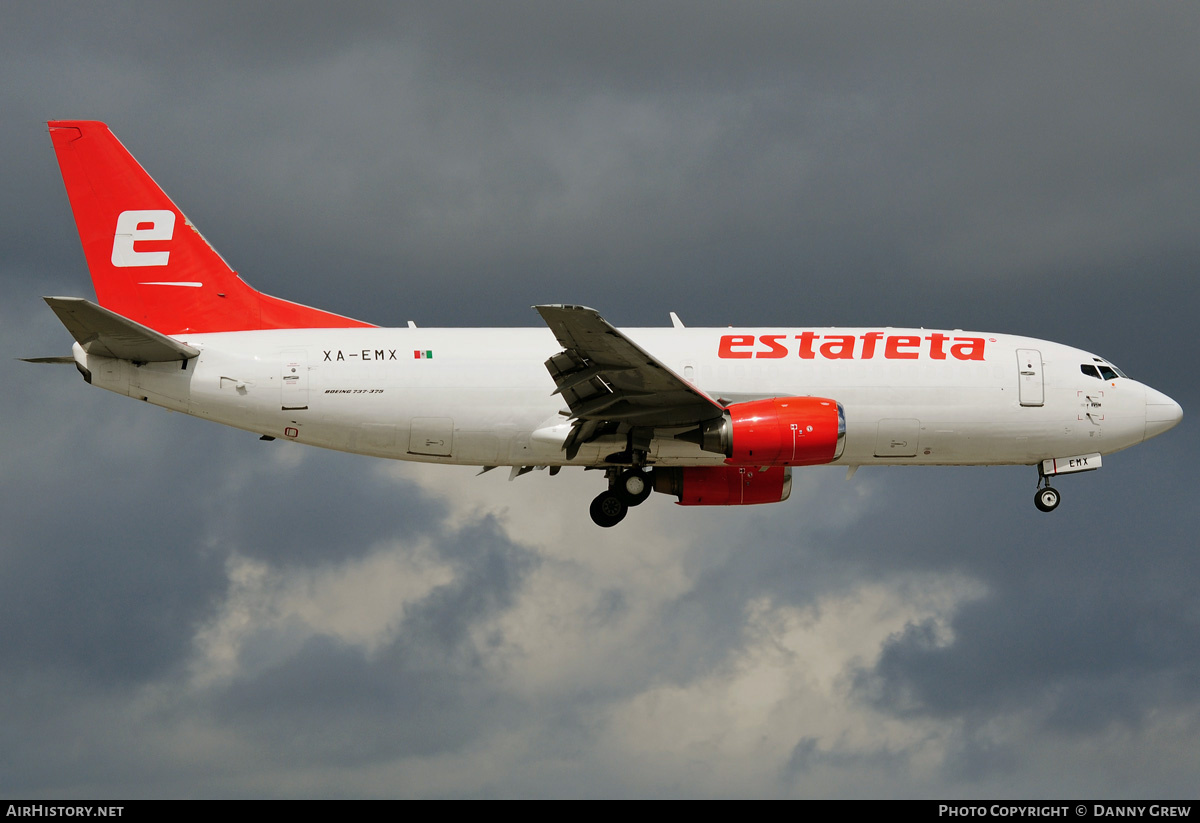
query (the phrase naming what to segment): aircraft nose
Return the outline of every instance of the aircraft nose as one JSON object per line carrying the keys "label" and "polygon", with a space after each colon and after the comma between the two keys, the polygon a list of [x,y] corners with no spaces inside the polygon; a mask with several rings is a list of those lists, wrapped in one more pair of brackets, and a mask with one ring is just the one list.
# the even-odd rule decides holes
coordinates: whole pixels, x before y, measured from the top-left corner
{"label": "aircraft nose", "polygon": [[1145,439],[1151,438],[1169,430],[1181,421],[1183,412],[1179,404],[1166,395],[1154,389],[1146,387],[1146,416]]}

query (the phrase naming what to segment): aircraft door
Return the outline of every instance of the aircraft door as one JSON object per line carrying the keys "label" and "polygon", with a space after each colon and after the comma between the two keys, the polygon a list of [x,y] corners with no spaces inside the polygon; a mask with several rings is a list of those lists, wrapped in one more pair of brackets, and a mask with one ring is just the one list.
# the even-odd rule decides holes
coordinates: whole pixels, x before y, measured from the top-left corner
{"label": "aircraft door", "polygon": [[1018,366],[1019,396],[1020,405],[1032,407],[1044,406],[1043,362],[1039,351],[1030,349],[1017,349]]}
{"label": "aircraft door", "polygon": [[281,352],[281,409],[286,410],[302,410],[308,408],[309,398],[309,380],[307,360],[307,353],[303,350],[289,350]]}

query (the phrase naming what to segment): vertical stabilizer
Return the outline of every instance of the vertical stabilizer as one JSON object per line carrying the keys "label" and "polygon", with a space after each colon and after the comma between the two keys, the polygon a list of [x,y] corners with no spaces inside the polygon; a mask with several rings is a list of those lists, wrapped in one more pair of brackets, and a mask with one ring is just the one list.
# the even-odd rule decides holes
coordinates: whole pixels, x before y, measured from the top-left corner
{"label": "vertical stabilizer", "polygon": [[288,328],[364,327],[370,324],[264,295],[242,281],[103,123],[92,121],[51,121],[48,125],[100,306],[164,334],[174,334]]}

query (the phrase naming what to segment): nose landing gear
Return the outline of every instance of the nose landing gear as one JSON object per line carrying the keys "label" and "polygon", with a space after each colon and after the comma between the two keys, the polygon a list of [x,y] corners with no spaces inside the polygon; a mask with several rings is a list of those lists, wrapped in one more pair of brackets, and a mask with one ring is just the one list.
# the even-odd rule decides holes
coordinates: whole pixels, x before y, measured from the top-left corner
{"label": "nose landing gear", "polygon": [[1098,470],[1102,465],[1102,456],[1099,452],[1074,456],[1042,459],[1037,465],[1039,478],[1039,487],[1035,495],[1035,505],[1041,512],[1050,512],[1056,509],[1060,502],[1060,493],[1050,486],[1051,476],[1084,472]]}
{"label": "nose landing gear", "polygon": [[1034,501],[1036,508],[1043,512],[1050,512],[1057,508],[1061,500],[1061,496],[1057,490],[1049,486],[1049,481],[1047,477],[1046,481],[1047,485],[1037,490]]}

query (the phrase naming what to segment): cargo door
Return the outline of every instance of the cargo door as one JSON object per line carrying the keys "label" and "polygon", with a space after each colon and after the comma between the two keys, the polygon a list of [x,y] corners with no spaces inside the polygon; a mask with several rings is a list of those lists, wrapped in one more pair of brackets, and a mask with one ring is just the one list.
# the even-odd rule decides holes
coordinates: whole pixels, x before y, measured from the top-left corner
{"label": "cargo door", "polygon": [[920,427],[920,420],[911,418],[902,419],[884,419],[879,422],[875,452],[875,457],[915,457],[917,452]]}
{"label": "cargo door", "polygon": [[411,422],[410,437],[408,452],[414,454],[436,456],[448,456],[452,455],[453,420],[449,418],[413,418]]}

